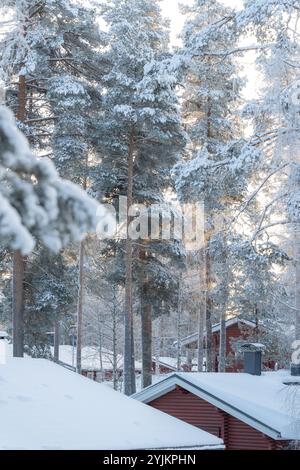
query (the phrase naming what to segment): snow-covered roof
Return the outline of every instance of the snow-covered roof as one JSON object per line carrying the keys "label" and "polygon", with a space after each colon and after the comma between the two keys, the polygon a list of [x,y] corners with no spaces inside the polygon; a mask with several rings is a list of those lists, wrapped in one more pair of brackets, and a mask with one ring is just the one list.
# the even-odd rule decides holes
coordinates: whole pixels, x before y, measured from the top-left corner
{"label": "snow-covered roof", "polygon": [[[82,347],[82,369],[89,371],[105,371],[113,369],[113,352],[105,348],[102,348],[101,359],[100,358],[100,349],[92,346]],[[59,350],[59,360],[64,363],[71,366],[75,366],[76,358],[76,349],[69,345],[60,345]],[[119,354],[117,356],[117,369],[123,369],[123,356]],[[136,361],[135,366],[136,370],[141,370],[142,366],[140,362]],[[52,346],[52,354],[54,353],[54,349]]]}
{"label": "snow-covered roof", "polygon": [[[240,318],[241,317],[233,317],[233,318],[226,320],[226,328],[227,328],[235,324],[240,323],[251,328],[255,328],[257,326],[254,322]],[[198,333],[194,333],[192,334],[187,336],[181,340],[181,344],[182,346],[186,346],[190,344],[198,341]],[[212,327],[212,332],[214,333],[220,331],[221,327],[221,323],[220,322],[215,324]],[[178,343],[176,342],[173,344],[175,345]]]}
{"label": "snow-covered roof", "polygon": [[288,371],[262,373],[261,377],[243,373],[178,373],[170,375],[165,379],[149,387],[134,395],[135,398],[143,402],[148,403],[180,386],[221,409],[274,439],[281,440],[300,440],[300,385],[285,385],[286,380],[290,375]]}
{"label": "snow-covered roof", "polygon": [[49,450],[61,449],[66,450],[107,450],[185,448],[222,448],[222,440],[117,392],[106,386],[90,380],[47,360],[41,359],[26,359],[9,358],[6,364],[0,366],[0,414],[1,418],[0,431],[0,449]]}
{"label": "snow-covered roof", "polygon": [[[170,369],[171,370],[176,371],[177,369],[177,358],[166,356],[161,356],[158,361],[160,365]],[[187,357],[181,357],[181,366],[187,365],[188,361]],[[196,367],[197,369],[197,360],[193,359],[192,362],[192,368]],[[153,362],[156,362],[156,357],[153,357]]]}
{"label": "snow-covered roof", "polygon": [[[159,365],[164,366],[173,370],[177,370],[177,358],[170,357],[166,356],[162,356],[158,358]],[[152,360],[155,362],[157,361],[157,358],[153,356]]]}

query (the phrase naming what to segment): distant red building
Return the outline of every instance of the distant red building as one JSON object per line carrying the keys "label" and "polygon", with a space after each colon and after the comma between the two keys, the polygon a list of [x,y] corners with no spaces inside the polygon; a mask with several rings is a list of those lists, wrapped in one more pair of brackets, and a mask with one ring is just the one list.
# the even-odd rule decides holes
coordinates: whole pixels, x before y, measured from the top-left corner
{"label": "distant red building", "polygon": [[[232,344],[235,340],[245,341],[253,335],[257,326],[254,322],[242,319],[237,316],[226,321],[226,354],[228,366],[226,368],[226,372],[237,372],[243,370],[243,363],[238,357],[233,349]],[[214,362],[214,371],[218,372],[219,359],[220,337],[220,323],[216,323],[212,328],[213,336],[213,348],[215,361]],[[197,350],[198,346],[198,333],[194,333],[181,340],[181,344],[184,348]]]}

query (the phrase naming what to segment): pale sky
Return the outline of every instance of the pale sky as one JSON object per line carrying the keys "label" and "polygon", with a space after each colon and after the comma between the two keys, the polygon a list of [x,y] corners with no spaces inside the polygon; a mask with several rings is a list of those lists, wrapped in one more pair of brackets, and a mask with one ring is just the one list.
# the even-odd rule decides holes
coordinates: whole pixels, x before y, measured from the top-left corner
{"label": "pale sky", "polygon": [[[193,4],[193,0],[162,0],[162,6],[163,14],[171,20],[171,28],[172,42],[176,45],[181,43],[177,38],[178,35],[182,29],[184,22],[184,18],[181,14],[179,8],[179,4],[185,5],[189,5]],[[233,8],[241,8],[242,4],[242,0],[221,0],[224,4]]]}

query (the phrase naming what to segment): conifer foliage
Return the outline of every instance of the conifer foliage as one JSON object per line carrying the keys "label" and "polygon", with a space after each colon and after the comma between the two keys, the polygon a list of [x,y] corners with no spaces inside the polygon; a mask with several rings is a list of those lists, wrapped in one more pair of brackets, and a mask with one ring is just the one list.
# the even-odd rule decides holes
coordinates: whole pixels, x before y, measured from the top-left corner
{"label": "conifer foliage", "polygon": [[[60,328],[66,342],[76,345],[76,371],[82,373],[82,348],[96,346],[100,358],[101,378],[105,378],[103,355],[112,356],[114,389],[120,386],[127,395],[135,393],[137,360],[142,363],[141,387],[150,386],[155,368],[159,374],[159,355],[172,357],[180,368],[225,372],[232,358],[227,358],[226,320],[239,316],[256,323],[253,341],[267,343],[269,359],[286,366],[288,348],[279,346],[300,338],[300,247],[299,236],[300,178],[299,23],[300,0],[245,0],[238,11],[221,0],[195,0],[180,7],[185,21],[177,49],[170,41],[170,23],[162,14],[162,0],[104,0],[100,2],[77,0],[1,0],[0,11],[6,19],[1,23],[0,76],[5,88],[5,103],[0,108],[0,328],[13,329],[14,355],[23,356],[24,336],[27,353],[50,358],[49,335],[55,329],[54,359],[58,361]],[[203,244],[191,253],[186,239],[175,236],[175,223],[183,222],[182,206],[204,202]],[[97,241],[94,233],[97,209],[101,203],[110,204],[116,213],[116,234]],[[245,87],[249,62],[257,78],[256,97],[250,98]],[[198,332],[198,353],[184,347],[181,338]],[[220,339],[217,350],[213,340],[213,323],[220,323]],[[162,220],[170,215],[170,236],[166,238]],[[117,369],[121,358],[125,366],[122,372]]]}
{"label": "conifer foliage", "polygon": [[1,213],[0,222],[1,244],[15,251],[21,251],[23,255],[29,254],[33,249],[37,240],[41,241],[45,246],[57,252],[71,242],[80,240],[84,233],[92,229],[95,225],[97,204],[75,185],[60,179],[52,162],[47,159],[39,159],[32,154],[26,139],[17,128],[12,113],[7,109],[1,106],[0,115],[0,135],[1,139],[0,158],[1,180],[0,192],[1,202]]}

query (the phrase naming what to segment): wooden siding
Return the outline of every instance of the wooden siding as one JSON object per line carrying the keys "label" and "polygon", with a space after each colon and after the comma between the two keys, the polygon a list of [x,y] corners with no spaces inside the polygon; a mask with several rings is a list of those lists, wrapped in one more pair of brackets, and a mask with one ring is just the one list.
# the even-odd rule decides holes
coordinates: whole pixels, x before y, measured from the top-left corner
{"label": "wooden siding", "polygon": [[176,389],[150,403],[151,406],[183,420],[188,423],[204,430],[219,437],[221,436],[223,423],[222,416],[219,410],[210,404],[181,388],[177,387]]}
{"label": "wooden siding", "polygon": [[[253,328],[238,322],[232,325],[226,327],[226,356],[231,356],[233,361],[233,365],[229,367],[226,367],[226,372],[236,372],[243,371],[243,362],[237,362],[234,358],[234,352],[231,345],[231,340],[236,339],[241,339],[246,340],[249,336],[253,334]],[[214,364],[214,372],[218,372],[218,362],[217,357],[219,353],[220,339],[220,332],[218,331],[213,333],[213,342]],[[196,349],[198,348],[197,342],[189,344],[189,348]]]}
{"label": "wooden siding", "polygon": [[202,429],[214,435],[223,439],[227,450],[275,450],[280,449],[287,444],[280,441],[276,441],[213,405],[180,387],[177,386],[176,389],[152,401],[149,405],[157,409]]}
{"label": "wooden siding", "polygon": [[228,427],[227,432],[226,447],[230,450],[276,450],[276,441],[267,436],[245,423],[230,415],[228,415]]}

